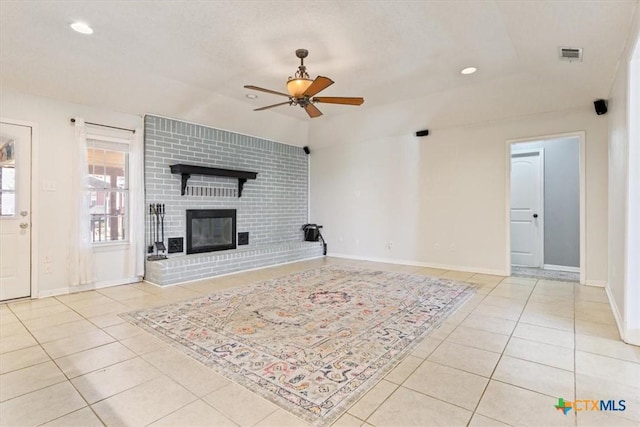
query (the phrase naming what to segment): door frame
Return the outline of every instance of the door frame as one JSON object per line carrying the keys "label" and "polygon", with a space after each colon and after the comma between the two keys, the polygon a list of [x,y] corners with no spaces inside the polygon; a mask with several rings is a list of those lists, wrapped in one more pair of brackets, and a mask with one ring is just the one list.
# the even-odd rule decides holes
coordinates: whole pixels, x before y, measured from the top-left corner
{"label": "door frame", "polygon": [[585,130],[565,133],[550,134],[532,137],[511,139],[507,140],[505,144],[505,164],[506,168],[505,185],[505,251],[505,271],[508,277],[511,275],[511,250],[510,221],[511,199],[510,201],[511,181],[511,149],[514,144],[572,137],[577,137],[579,140],[579,187],[580,211],[579,216],[580,240],[579,244],[580,248],[580,284],[585,284],[586,280],[586,174],[586,135]]}
{"label": "door frame", "polygon": [[[545,220],[544,209],[544,148],[516,149],[512,144],[510,155],[518,154],[519,155],[523,154],[536,153],[539,159],[539,186],[538,190],[539,204],[538,218],[539,224],[536,240],[536,249],[539,259],[538,259],[540,266],[544,266],[544,222]],[[509,227],[511,224],[511,208],[510,204],[511,184],[511,166],[513,157],[511,157],[509,173],[510,190],[509,195]],[[511,255],[511,247],[508,248]]]}
{"label": "door frame", "polygon": [[38,211],[37,207],[38,197],[36,197],[39,179],[39,172],[38,139],[39,134],[37,123],[22,120],[12,119],[0,116],[0,121],[7,124],[27,127],[31,128],[31,160],[30,171],[31,175],[30,196],[30,218],[31,222],[30,233],[30,254],[31,258],[30,263],[30,299],[38,298],[38,294],[39,284],[38,279],[39,275],[38,248],[36,236],[38,229]]}

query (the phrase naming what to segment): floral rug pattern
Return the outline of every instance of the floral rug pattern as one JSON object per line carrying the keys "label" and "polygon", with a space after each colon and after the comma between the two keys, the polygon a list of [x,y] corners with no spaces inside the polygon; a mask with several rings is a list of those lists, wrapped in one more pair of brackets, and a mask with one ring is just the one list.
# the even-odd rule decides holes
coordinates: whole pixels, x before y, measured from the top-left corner
{"label": "floral rug pattern", "polygon": [[243,287],[216,292],[205,296],[156,308],[140,310],[122,315],[129,321],[160,337],[221,374],[270,400],[314,425],[328,425],[401,361],[420,340],[476,292],[473,285],[434,277],[360,269],[343,266],[326,266]]}

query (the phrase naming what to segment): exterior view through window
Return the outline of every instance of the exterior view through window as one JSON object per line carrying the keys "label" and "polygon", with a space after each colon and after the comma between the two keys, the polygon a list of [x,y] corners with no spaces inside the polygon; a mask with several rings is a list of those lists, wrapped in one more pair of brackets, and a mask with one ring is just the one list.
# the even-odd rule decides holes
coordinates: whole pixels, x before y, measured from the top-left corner
{"label": "exterior view through window", "polygon": [[93,139],[88,139],[88,166],[89,170],[88,185],[90,208],[92,240],[96,243],[103,242],[124,241],[128,240],[128,205],[129,191],[128,168],[129,145]]}

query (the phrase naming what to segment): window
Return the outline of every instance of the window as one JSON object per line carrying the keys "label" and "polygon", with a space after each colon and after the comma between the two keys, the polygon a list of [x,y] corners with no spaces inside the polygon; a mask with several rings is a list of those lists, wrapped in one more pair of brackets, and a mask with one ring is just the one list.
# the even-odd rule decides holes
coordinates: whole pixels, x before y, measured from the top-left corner
{"label": "window", "polygon": [[15,215],[15,168],[7,166],[0,166],[0,216],[11,216]]}
{"label": "window", "polygon": [[88,185],[90,209],[90,223],[93,243],[121,241],[128,241],[129,215],[129,145],[127,144],[91,138],[87,138]]}
{"label": "window", "polygon": [[11,216],[15,215],[15,165],[14,140],[7,140],[3,137],[0,141],[0,216]]}

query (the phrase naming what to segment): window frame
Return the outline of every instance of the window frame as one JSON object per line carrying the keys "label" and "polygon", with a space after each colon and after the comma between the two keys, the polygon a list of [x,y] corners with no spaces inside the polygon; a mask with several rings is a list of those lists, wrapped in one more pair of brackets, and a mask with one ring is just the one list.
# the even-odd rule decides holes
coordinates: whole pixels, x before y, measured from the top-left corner
{"label": "window frame", "polygon": [[[124,232],[121,239],[115,240],[108,239],[104,240],[93,240],[96,234],[92,233],[92,239],[91,243],[93,248],[104,248],[113,246],[130,245],[132,241],[131,218],[131,189],[130,185],[131,179],[131,167],[130,160],[132,152],[132,139],[106,135],[96,131],[91,132],[87,131],[86,137],[87,145],[87,162],[88,166],[94,165],[89,160],[89,150],[93,149],[123,153],[125,154],[124,177],[124,188],[118,188],[116,182],[115,186],[102,188],[93,188],[86,184],[87,199],[90,199],[92,193],[103,194],[106,201],[108,194],[124,194],[123,224]],[[104,213],[100,214],[107,221],[112,215],[105,211]],[[88,169],[87,172],[87,177],[94,175]],[[92,214],[90,214],[90,222],[93,222]]]}

